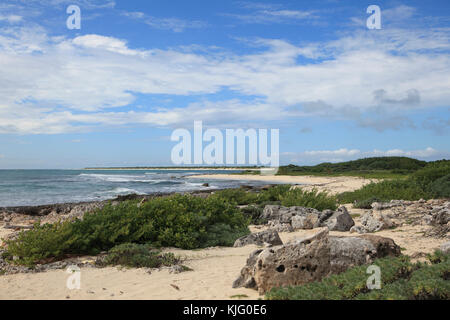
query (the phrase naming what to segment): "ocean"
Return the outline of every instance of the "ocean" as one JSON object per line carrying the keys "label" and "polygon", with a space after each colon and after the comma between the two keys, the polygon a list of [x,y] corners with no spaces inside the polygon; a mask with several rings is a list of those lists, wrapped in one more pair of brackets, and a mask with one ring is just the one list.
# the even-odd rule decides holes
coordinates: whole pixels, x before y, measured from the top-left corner
{"label": "ocean", "polygon": [[[42,205],[50,204],[106,200],[114,198],[119,195],[136,194],[149,194],[159,192],[179,192],[201,190],[208,190],[237,187],[243,183],[256,186],[258,182],[203,179],[187,178],[194,175],[216,173],[231,173],[240,171],[224,171],[216,170],[212,171],[200,170],[0,170],[0,207]],[[203,187],[204,182],[209,183],[209,187]]]}

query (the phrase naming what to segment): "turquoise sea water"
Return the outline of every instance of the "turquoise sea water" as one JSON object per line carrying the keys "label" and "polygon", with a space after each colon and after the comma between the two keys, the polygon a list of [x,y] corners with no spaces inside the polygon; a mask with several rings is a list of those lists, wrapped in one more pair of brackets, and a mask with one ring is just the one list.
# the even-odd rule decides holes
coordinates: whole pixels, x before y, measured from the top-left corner
{"label": "turquoise sea water", "polygon": [[[148,194],[158,192],[176,192],[227,188],[237,186],[243,182],[255,185],[255,182],[215,180],[187,179],[186,176],[213,173],[230,173],[230,171],[218,171],[172,170],[168,171],[164,170],[85,170],[0,170],[0,207],[50,204],[59,203],[91,201],[110,199],[120,195],[135,193],[140,194]],[[210,183],[209,188],[201,185],[206,182]]]}

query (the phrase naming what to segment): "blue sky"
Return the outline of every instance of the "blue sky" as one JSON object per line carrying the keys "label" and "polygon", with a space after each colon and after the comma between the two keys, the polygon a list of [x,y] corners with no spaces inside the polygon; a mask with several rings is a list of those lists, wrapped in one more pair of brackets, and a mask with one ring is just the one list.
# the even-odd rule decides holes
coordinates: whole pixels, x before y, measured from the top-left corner
{"label": "blue sky", "polygon": [[[0,2],[0,168],[78,168],[89,166],[171,165],[170,154],[175,143],[169,140],[175,128],[191,129],[195,120],[201,120],[206,128],[264,128],[280,130],[280,163],[311,164],[327,161],[341,161],[372,156],[398,155],[430,160],[450,158],[450,94],[450,3],[446,1],[354,1],[348,0],[300,1],[184,1],[8,0]],[[377,5],[381,8],[382,30],[369,30],[366,26],[368,5]],[[81,8],[81,30],[70,30],[66,28],[67,7],[73,4]]]}

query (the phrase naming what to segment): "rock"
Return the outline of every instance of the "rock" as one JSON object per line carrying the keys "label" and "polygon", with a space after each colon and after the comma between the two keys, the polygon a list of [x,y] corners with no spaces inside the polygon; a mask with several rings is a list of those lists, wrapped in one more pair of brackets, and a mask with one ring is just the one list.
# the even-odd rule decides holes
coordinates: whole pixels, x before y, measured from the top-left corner
{"label": "rock", "polygon": [[279,221],[273,220],[271,221],[269,221],[268,225],[270,229],[272,229],[278,232],[292,232],[294,231],[292,225],[288,223],[280,223]]}
{"label": "rock", "polygon": [[393,239],[385,237],[374,235],[369,234],[365,234],[358,237],[370,241],[375,248],[376,250],[376,258],[382,258],[388,256],[399,256],[401,253],[401,248],[395,243]]}
{"label": "rock", "polygon": [[446,208],[444,209],[440,209],[436,212],[432,214],[432,217],[430,221],[430,224],[435,225],[443,225],[447,224],[450,220],[450,210]]}
{"label": "rock", "polygon": [[240,277],[234,282],[233,287],[243,286],[252,288],[256,287],[261,295],[274,287],[297,285],[320,280],[330,272],[330,248],[328,238],[328,229],[324,229],[311,236],[297,240],[281,246],[278,246],[254,252],[247,261],[247,265],[242,269]]}
{"label": "rock", "polygon": [[368,231],[366,232],[374,232],[394,227],[395,225],[391,220],[379,211],[370,211],[366,213],[361,217],[361,223],[363,227]]}
{"label": "rock", "polygon": [[367,229],[365,227],[361,226],[355,226],[357,225],[353,226],[350,230],[350,233],[354,233],[363,234],[367,233]]}
{"label": "rock", "polygon": [[329,228],[330,231],[349,231],[354,224],[355,224],[352,218],[345,207],[343,206],[336,211],[327,219],[325,220],[321,226],[325,226]]}
{"label": "rock", "polygon": [[393,207],[404,206],[404,204],[403,200],[392,200],[389,202],[375,202],[371,204],[372,209],[375,210],[383,210],[393,208]]}
{"label": "rock", "polygon": [[264,245],[264,243],[267,243],[273,246],[278,245],[282,245],[283,243],[279,236],[277,231],[272,229],[252,234],[240,238],[235,241],[234,246],[235,247],[241,247],[252,244],[260,245]]}
{"label": "rock", "polygon": [[291,223],[292,227],[294,230],[305,229],[310,229],[317,228],[319,225],[319,217],[317,214],[311,213],[307,213],[304,215],[297,215],[292,217],[291,219]]}
{"label": "rock", "polygon": [[445,254],[450,254],[450,241],[447,242],[442,244],[439,249]]}
{"label": "rock", "polygon": [[375,246],[370,241],[357,237],[330,237],[330,256],[331,272],[335,274],[343,272],[352,267],[370,263],[373,261],[377,254]]}
{"label": "rock", "polygon": [[281,207],[278,213],[278,219],[280,223],[291,223],[291,220],[293,216],[294,216],[296,212],[295,209],[288,208],[284,207]]}
{"label": "rock", "polygon": [[243,287],[248,288],[256,288],[256,283],[253,277],[254,272],[254,268],[256,264],[256,262],[260,254],[260,253],[264,250],[260,249],[251,253],[247,260],[246,265],[241,271],[241,273],[239,277],[233,282],[232,287],[235,288]]}
{"label": "rock", "polygon": [[294,216],[291,221],[291,224],[294,230],[305,229],[310,229],[317,228],[319,225],[318,220],[318,216],[313,214],[307,214],[303,216]]}
{"label": "rock", "polygon": [[279,217],[279,213],[281,206],[277,205],[266,205],[261,216],[261,219],[272,220],[277,220]]}
{"label": "rock", "polygon": [[209,187],[209,183],[203,183],[202,186],[205,187]]}

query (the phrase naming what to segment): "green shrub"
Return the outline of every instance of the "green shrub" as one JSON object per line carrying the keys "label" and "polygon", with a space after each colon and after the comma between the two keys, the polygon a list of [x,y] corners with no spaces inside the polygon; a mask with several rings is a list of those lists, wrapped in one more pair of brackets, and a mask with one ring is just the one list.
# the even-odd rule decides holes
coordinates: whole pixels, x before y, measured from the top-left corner
{"label": "green shrub", "polygon": [[445,198],[450,198],[450,174],[448,174],[444,176],[429,184],[429,192],[434,196],[432,197]]}
{"label": "green shrub", "polygon": [[215,193],[212,197],[216,197],[227,201],[228,203],[238,205],[245,205],[258,202],[258,194],[254,192],[248,191],[244,189],[239,188],[237,189],[228,189],[219,191]]}
{"label": "green shrub", "polygon": [[340,203],[367,202],[371,200],[369,199],[376,198],[385,201],[396,199],[400,200],[418,200],[422,198],[427,199],[431,197],[430,193],[422,190],[420,186],[409,180],[387,180],[382,182],[368,184],[357,190],[350,192],[345,192],[338,195],[338,199]]}
{"label": "green shrub", "polygon": [[268,222],[267,219],[262,219],[260,218],[263,212],[263,206],[253,205],[249,205],[249,206],[242,208],[241,211],[245,217],[246,216],[249,219],[251,224],[258,225],[266,224]]}
{"label": "green shrub", "polygon": [[336,197],[330,196],[325,192],[320,192],[314,189],[315,190],[308,191],[298,188],[290,190],[281,196],[281,204],[286,207],[295,206],[301,206],[305,207],[314,208],[320,211],[327,209],[335,210],[337,207]]}
{"label": "green shrub", "polygon": [[249,220],[233,205],[218,197],[210,197],[205,199],[189,195],[175,195],[167,197],[156,198],[138,207],[136,201],[126,201],[114,206],[110,204],[97,211],[85,215],[82,220],[51,225],[37,226],[32,230],[21,232],[16,240],[7,241],[8,246],[7,253],[9,257],[16,256],[20,259],[15,262],[23,264],[34,264],[48,258],[59,258],[66,254],[97,254],[101,251],[106,251],[117,245],[124,243],[148,243],[155,247],[165,246],[187,249],[201,248],[207,246],[230,245],[239,237],[249,233],[248,226]]}
{"label": "green shrub", "polygon": [[352,268],[343,273],[325,278],[320,282],[314,282],[299,286],[280,288],[274,288],[266,294],[266,298],[272,300],[344,300],[348,299],[365,300],[408,300],[439,299],[446,300],[450,299],[450,255],[445,255],[441,252],[437,252],[431,256],[432,265],[422,263],[412,264],[406,256],[384,258],[376,260],[373,264],[378,265],[381,270],[381,289],[368,290],[366,282],[369,276],[366,272],[368,266],[360,266]]}
{"label": "green shrub", "polygon": [[53,258],[62,256],[66,252],[69,247],[68,240],[70,237],[70,232],[67,227],[68,223],[64,223],[46,224],[41,226],[37,222],[31,231],[24,231],[19,234],[17,240],[11,241],[5,241],[8,245],[7,251],[3,254],[3,258],[10,259],[15,256],[19,259],[14,261],[18,264],[22,264],[28,266],[32,266],[38,261],[51,261]]}
{"label": "green shrub", "polygon": [[412,180],[420,186],[423,190],[427,190],[431,184],[442,177],[450,175],[450,161],[438,161],[433,163],[429,163],[424,169],[419,170],[412,174]]}
{"label": "green shrub", "polygon": [[180,259],[172,253],[162,253],[148,245],[128,243],[124,243],[114,247],[108,251],[107,255],[98,261],[97,264],[101,266],[110,266],[108,265],[116,266],[118,265],[126,267],[141,268],[145,267],[148,268],[158,268],[162,266],[171,266],[180,263]]}
{"label": "green shrub", "polygon": [[[368,275],[366,272],[368,266],[358,266],[338,275],[333,275],[325,278],[320,282],[314,282],[299,286],[280,288],[274,288],[266,294],[266,299],[273,300],[338,300],[353,299],[361,294],[368,293],[367,282]],[[382,274],[382,285],[394,282],[395,280],[408,277],[413,270],[413,266],[405,255],[400,257],[390,257],[376,260],[374,264],[380,267]]]}
{"label": "green shrub", "polygon": [[446,258],[445,260],[439,263],[431,265],[425,265],[413,273],[410,280],[411,293],[410,294],[412,298],[419,300],[450,300],[450,259]]}
{"label": "green shrub", "polygon": [[371,204],[375,202],[382,202],[386,200],[380,200],[379,198],[375,197],[370,197],[370,198],[358,201],[355,201],[353,205],[354,208],[365,209],[372,209]]}
{"label": "green shrub", "polygon": [[279,201],[285,194],[289,192],[291,185],[276,185],[278,186],[273,186],[266,190],[261,191],[258,196],[258,203],[263,204],[263,203]]}

